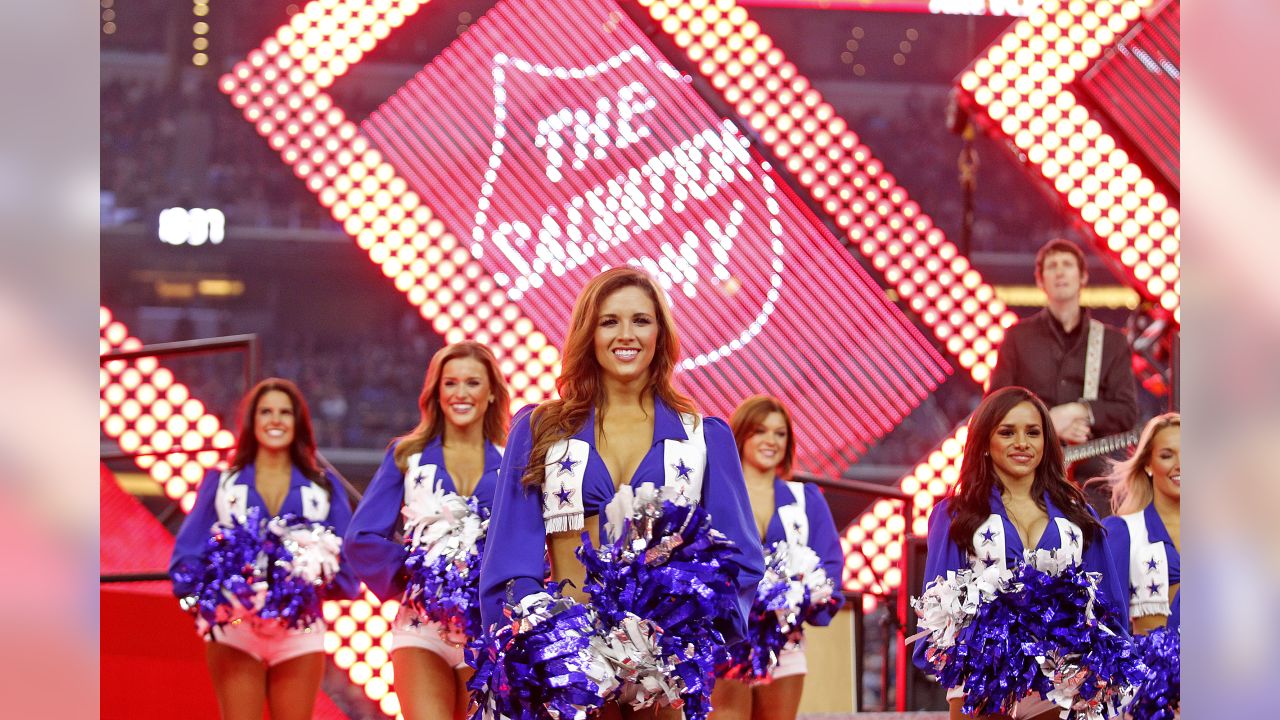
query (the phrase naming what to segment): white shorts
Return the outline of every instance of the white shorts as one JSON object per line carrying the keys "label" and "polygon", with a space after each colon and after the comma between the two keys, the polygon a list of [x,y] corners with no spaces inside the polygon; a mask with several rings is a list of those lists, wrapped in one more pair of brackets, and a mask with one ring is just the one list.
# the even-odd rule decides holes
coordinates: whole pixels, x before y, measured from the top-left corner
{"label": "white shorts", "polygon": [[[1058,706],[1036,694],[1031,694],[1018,701],[1010,714],[1013,719],[1034,717]],[[946,697],[948,701],[959,698],[964,698],[965,694],[961,688],[952,688],[947,691]]]}
{"label": "white shorts", "polygon": [[263,620],[252,616],[232,621],[222,626],[213,628],[206,640],[238,649],[270,667],[312,653],[323,653],[326,626],[322,619],[308,627],[298,629],[288,628],[279,620]]}
{"label": "white shorts", "polygon": [[442,633],[442,624],[422,618],[414,611],[403,604],[392,627],[392,650],[410,647],[423,649],[439,656],[454,668],[465,667],[464,648],[467,638],[463,636],[450,635],[447,631]]}
{"label": "white shorts", "polygon": [[787,643],[778,654],[778,661],[769,676],[774,679],[807,674],[807,661],[804,648],[804,639],[796,643]]}

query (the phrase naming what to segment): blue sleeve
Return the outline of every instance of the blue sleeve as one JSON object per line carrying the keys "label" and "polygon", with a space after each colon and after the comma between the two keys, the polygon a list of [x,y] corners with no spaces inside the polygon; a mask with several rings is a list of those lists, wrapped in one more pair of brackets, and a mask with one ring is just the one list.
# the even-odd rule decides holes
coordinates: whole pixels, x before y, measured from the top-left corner
{"label": "blue sleeve", "polygon": [[1113,516],[1102,522],[1104,529],[1085,551],[1083,558],[1084,567],[1088,571],[1102,573],[1099,589],[1105,600],[1120,619],[1126,632],[1131,632],[1131,621],[1129,607],[1129,536],[1127,527],[1122,519]]}
{"label": "blue sleeve", "polygon": [[704,421],[704,434],[707,450],[707,463],[704,476],[702,503],[710,514],[712,527],[724,534],[735,545],[728,558],[738,569],[737,583],[739,611],[723,629],[727,645],[746,637],[747,622],[757,586],[764,573],[764,552],[757,531],[747,492],[735,441],[727,424],[722,419],[707,417]]}
{"label": "blue sleeve", "polygon": [[404,501],[404,476],[394,462],[394,445],[386,454],[383,461],[370,482],[344,535],[344,554],[354,573],[380,600],[396,599],[402,593],[405,582],[402,571],[407,552],[403,544],[395,540],[394,535]]}
{"label": "blue sleeve", "polygon": [[[959,570],[968,567],[968,563],[962,552],[950,538],[951,515],[949,509],[949,499],[944,499],[933,506],[930,513],[928,523],[927,550],[922,588],[927,586],[935,579],[945,576],[948,571]],[[925,673],[934,673],[933,668],[925,658],[925,643],[923,638],[912,645],[913,663]]]}
{"label": "blue sleeve", "polygon": [[805,505],[809,523],[809,545],[819,557],[822,567],[835,584],[837,603],[814,615],[810,620],[811,625],[827,626],[844,602],[843,583],[844,556],[832,514],[821,490],[816,484],[806,483],[804,491],[806,496]]}
{"label": "blue sleeve", "polygon": [[[328,474],[331,493],[329,508],[328,522],[339,537],[343,537],[348,530],[352,519],[352,513],[349,499],[341,482],[333,474]],[[344,541],[340,556],[340,566],[339,571],[326,590],[325,597],[328,600],[353,599],[359,595],[360,583],[349,560]]]}
{"label": "blue sleeve", "polygon": [[175,596],[182,597],[195,591],[189,584],[180,582],[176,574],[182,571],[191,572],[197,570],[202,563],[203,552],[217,518],[215,504],[220,471],[211,468],[206,474],[198,488],[195,502],[177,533],[168,569],[169,574],[173,580],[173,592]]}
{"label": "blue sleeve", "polygon": [[493,509],[488,528],[484,556],[481,563],[480,586],[482,621],[486,627],[504,620],[503,609],[510,583],[512,599],[517,602],[529,595],[544,591],[546,540],[546,532],[541,510],[541,487],[527,488],[520,484],[532,449],[530,413],[519,414],[510,434],[498,475]]}

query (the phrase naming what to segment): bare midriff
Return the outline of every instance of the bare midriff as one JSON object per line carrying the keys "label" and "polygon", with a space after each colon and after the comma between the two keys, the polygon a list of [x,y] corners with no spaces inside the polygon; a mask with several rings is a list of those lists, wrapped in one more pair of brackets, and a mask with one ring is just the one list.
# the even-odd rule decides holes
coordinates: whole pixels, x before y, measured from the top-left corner
{"label": "bare midriff", "polygon": [[[553,581],[567,580],[571,582],[564,585],[563,594],[585,604],[589,599],[582,589],[585,582],[585,568],[574,553],[582,544],[582,531],[572,530],[547,535],[547,542],[550,553]],[[598,547],[599,541],[598,517],[587,517],[584,525],[594,547]]]}

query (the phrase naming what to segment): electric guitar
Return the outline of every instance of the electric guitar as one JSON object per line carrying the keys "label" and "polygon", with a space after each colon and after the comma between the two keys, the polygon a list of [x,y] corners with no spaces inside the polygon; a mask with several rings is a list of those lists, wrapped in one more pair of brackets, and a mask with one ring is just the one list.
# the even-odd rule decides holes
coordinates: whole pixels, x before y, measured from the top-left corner
{"label": "electric guitar", "polygon": [[1122,449],[1130,449],[1136,447],[1140,434],[1140,429],[1136,429],[1098,438],[1076,445],[1070,445],[1064,448],[1065,464],[1070,465],[1078,461],[1109,454]]}

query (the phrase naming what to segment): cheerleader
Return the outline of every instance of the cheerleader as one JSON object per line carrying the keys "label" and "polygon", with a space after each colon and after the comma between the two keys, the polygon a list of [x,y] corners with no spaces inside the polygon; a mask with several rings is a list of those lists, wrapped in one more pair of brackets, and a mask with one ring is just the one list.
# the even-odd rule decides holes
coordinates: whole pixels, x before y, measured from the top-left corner
{"label": "cheerleader", "polygon": [[[422,419],[412,431],[392,443],[355,513],[345,539],[351,566],[372,592],[384,601],[400,599],[406,587],[405,561],[410,553],[402,538],[402,512],[419,494],[446,492],[476,499],[483,512],[491,508],[509,420],[509,392],[492,352],[484,346],[470,341],[450,345],[437,352],[430,362],[418,402]],[[405,719],[463,718],[469,700],[465,685],[472,671],[464,664],[464,638],[435,622],[423,619],[407,603],[402,605],[392,630],[392,652],[396,690]]]}
{"label": "cheerleader", "polygon": [[[500,472],[489,538],[496,551],[485,554],[480,581],[484,624],[504,622],[503,602],[529,603],[545,590],[544,553],[549,549],[553,580],[571,580],[563,592],[584,603],[590,599],[578,589],[583,586],[586,570],[575,555],[585,530],[594,546],[599,546],[606,519],[605,508],[622,485],[674,486],[706,507],[714,527],[734,543],[728,561],[737,568],[737,611],[721,619],[728,643],[743,637],[755,588],[763,572],[763,551],[751,521],[749,505],[731,431],[721,419],[699,417],[691,400],[677,391],[671,381],[679,356],[678,338],[664,294],[651,277],[633,268],[619,267],[604,272],[588,282],[576,300],[564,348],[562,372],[556,383],[560,397],[516,418]],[[644,717],[680,718],[681,710],[664,707],[644,711]],[[640,717],[629,708],[605,705],[603,717]]]}
{"label": "cheerleader", "polygon": [[[183,599],[197,590],[191,578],[198,575],[205,563],[203,554],[215,525],[227,527],[238,521],[242,524],[253,507],[266,519],[290,515],[326,525],[340,538],[352,516],[349,502],[341,484],[319,467],[311,419],[305,400],[293,382],[272,377],[257,384],[243,400],[238,442],[228,469],[208,473],[199,487],[195,503],[177,535],[169,569],[176,595]],[[302,628],[289,628],[281,619],[266,620],[253,614],[210,629],[206,634],[206,657],[223,720],[261,720],[265,705],[274,720],[310,718],[324,670],[324,623],[322,619]],[[333,579],[322,591],[322,599],[349,599],[357,594],[359,582],[344,561]]]}
{"label": "cheerleader", "polygon": [[[816,553],[827,576],[838,585],[843,572],[843,554],[830,510],[820,490],[815,484],[790,481],[795,445],[790,416],[780,400],[761,394],[743,401],[733,413],[731,426],[741,460],[756,527],[766,549],[781,541],[808,546]],[[801,640],[782,649],[766,683],[753,685],[724,677],[718,681],[712,699],[714,720],[794,720],[797,715],[807,668],[803,644]],[[828,625],[843,601],[843,595],[837,591],[833,598],[835,602],[824,605],[808,622],[820,626]]]}
{"label": "cheerleader", "polygon": [[[1022,561],[1025,549],[1047,550],[1066,555],[1087,571],[1101,573],[1099,596],[1117,609],[1125,593],[1112,567],[1105,532],[1081,491],[1066,479],[1062,450],[1047,408],[1041,400],[1024,388],[1013,386],[992,392],[981,402],[969,422],[959,479],[949,496],[933,507],[929,520],[925,582],[944,577],[947,572],[970,568],[979,570],[998,565],[1007,568]],[[1057,716],[1060,709],[1041,699],[1029,697],[1018,704],[1014,716],[1047,720]],[[951,720],[970,717],[962,713],[963,693],[959,687],[948,689]],[[915,646],[914,661],[923,671],[930,672],[923,642]]]}
{"label": "cheerleader", "polygon": [[1128,582],[1129,615],[1135,634],[1143,634],[1162,626],[1179,627],[1178,591],[1180,582],[1180,414],[1168,413],[1151,419],[1142,431],[1137,449],[1131,458],[1116,464],[1105,480],[1110,484],[1112,515],[1104,520],[1116,575]]}

